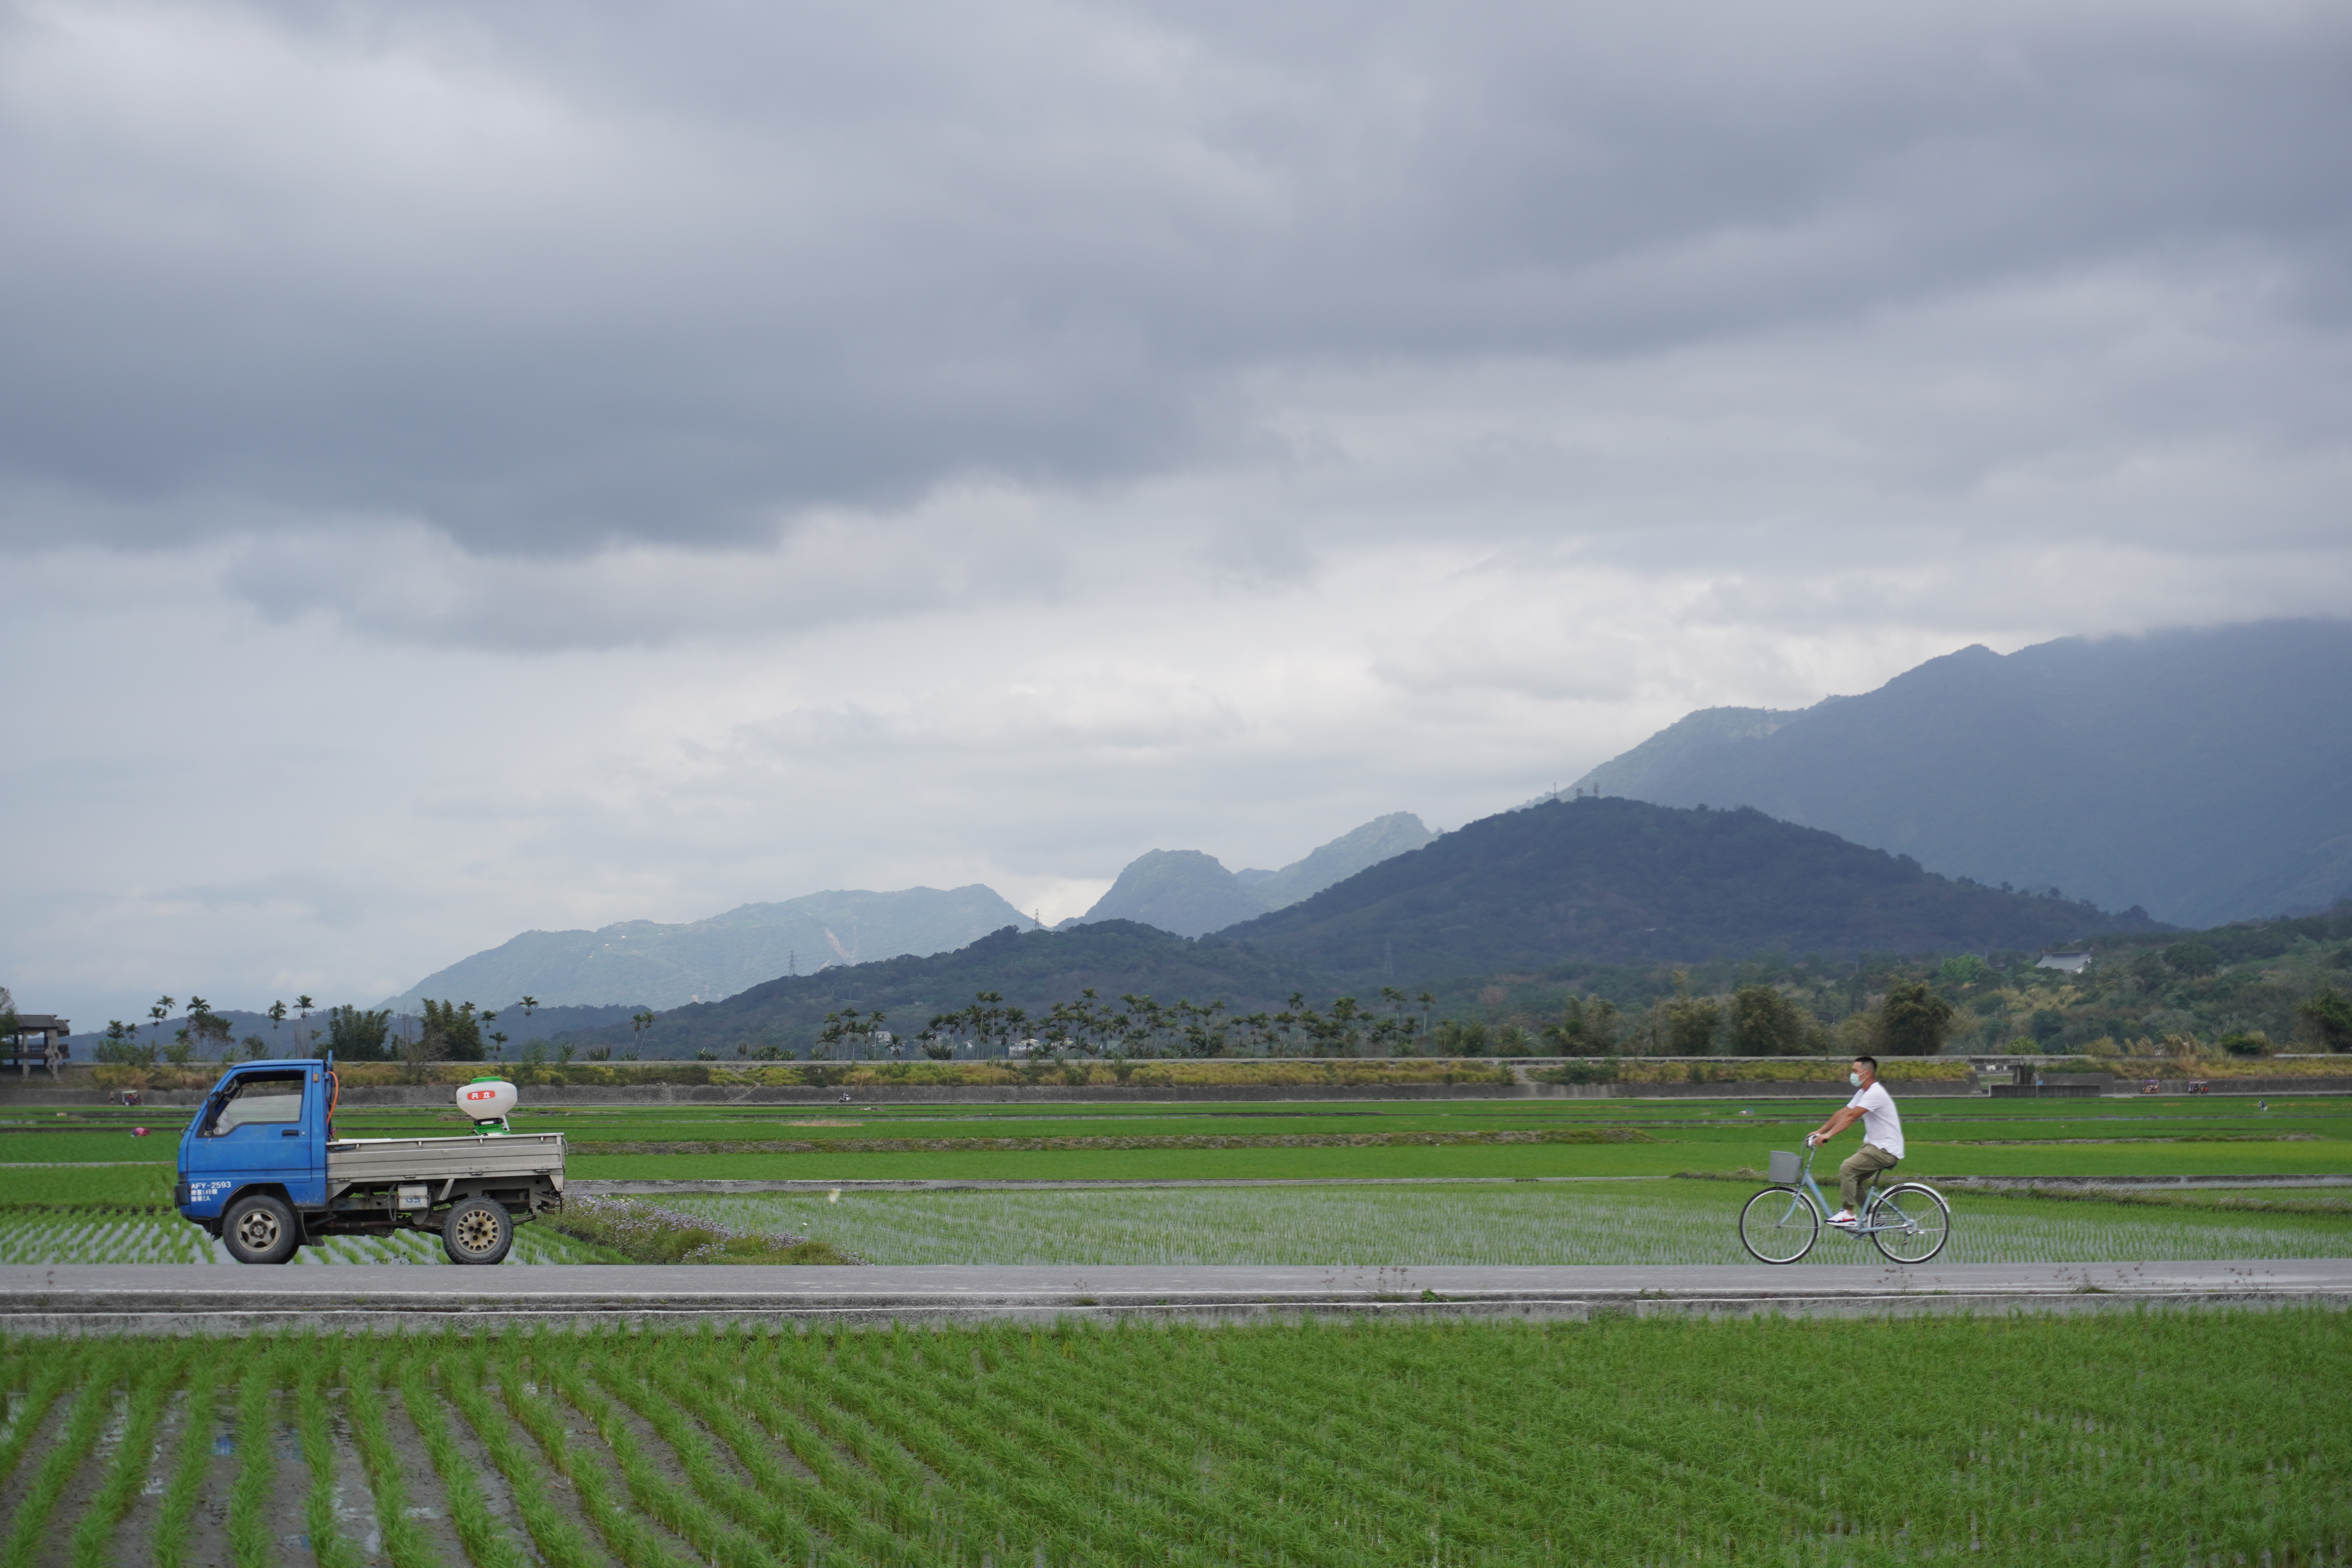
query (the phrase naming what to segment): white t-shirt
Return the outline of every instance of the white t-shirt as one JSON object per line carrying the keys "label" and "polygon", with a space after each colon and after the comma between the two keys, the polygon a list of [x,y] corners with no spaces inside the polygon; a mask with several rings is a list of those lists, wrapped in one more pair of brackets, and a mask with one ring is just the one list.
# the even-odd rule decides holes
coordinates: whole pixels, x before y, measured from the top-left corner
{"label": "white t-shirt", "polygon": [[1849,1107],[1863,1110],[1865,1131],[1864,1142],[1876,1145],[1899,1160],[1905,1156],[1905,1142],[1899,1116],[1892,1097],[1882,1083],[1874,1079],[1868,1086],[1858,1091],[1849,1102]]}

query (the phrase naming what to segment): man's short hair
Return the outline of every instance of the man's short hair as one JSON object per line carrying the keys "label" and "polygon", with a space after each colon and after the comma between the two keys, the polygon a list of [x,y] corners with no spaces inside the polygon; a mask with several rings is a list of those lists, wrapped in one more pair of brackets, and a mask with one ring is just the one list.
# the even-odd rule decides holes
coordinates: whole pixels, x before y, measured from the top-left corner
{"label": "man's short hair", "polygon": [[1878,1063],[1875,1058],[1868,1055],[1861,1055],[1851,1059],[1856,1063],[1864,1063],[1868,1065],[1874,1077],[1878,1071]]}

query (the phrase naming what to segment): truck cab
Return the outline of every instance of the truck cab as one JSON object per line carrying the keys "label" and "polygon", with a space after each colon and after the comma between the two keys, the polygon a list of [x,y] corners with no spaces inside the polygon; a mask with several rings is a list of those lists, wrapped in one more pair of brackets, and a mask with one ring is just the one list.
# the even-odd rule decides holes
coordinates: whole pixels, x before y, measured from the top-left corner
{"label": "truck cab", "polygon": [[301,1247],[337,1234],[389,1235],[401,1228],[438,1230],[452,1262],[492,1264],[506,1258],[514,1226],[561,1207],[565,1148],[561,1133],[368,1140],[340,1139],[332,1123],[341,1087],[331,1058],[252,1061],[226,1070],[184,1131],[178,1152],[175,1205],[242,1263],[283,1263]]}

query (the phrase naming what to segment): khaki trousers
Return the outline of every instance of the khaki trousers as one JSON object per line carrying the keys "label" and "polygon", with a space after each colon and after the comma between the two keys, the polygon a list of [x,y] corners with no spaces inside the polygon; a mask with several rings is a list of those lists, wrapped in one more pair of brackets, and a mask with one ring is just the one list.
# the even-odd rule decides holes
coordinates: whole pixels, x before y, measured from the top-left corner
{"label": "khaki trousers", "polygon": [[1839,1166],[1839,1173],[1843,1211],[1859,1215],[1865,1188],[1877,1173],[1893,1168],[1900,1162],[1878,1145],[1866,1143]]}

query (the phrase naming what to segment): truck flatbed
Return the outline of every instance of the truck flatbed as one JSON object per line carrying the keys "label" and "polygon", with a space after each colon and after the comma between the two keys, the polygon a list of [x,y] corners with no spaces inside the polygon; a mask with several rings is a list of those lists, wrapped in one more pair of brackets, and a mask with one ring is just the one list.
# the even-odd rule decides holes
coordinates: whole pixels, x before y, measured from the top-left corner
{"label": "truck flatbed", "polygon": [[520,1133],[498,1136],[467,1135],[338,1141],[326,1145],[326,1168],[330,1199],[354,1185],[448,1181],[474,1178],[543,1178],[560,1194],[563,1185],[565,1144],[562,1133]]}

